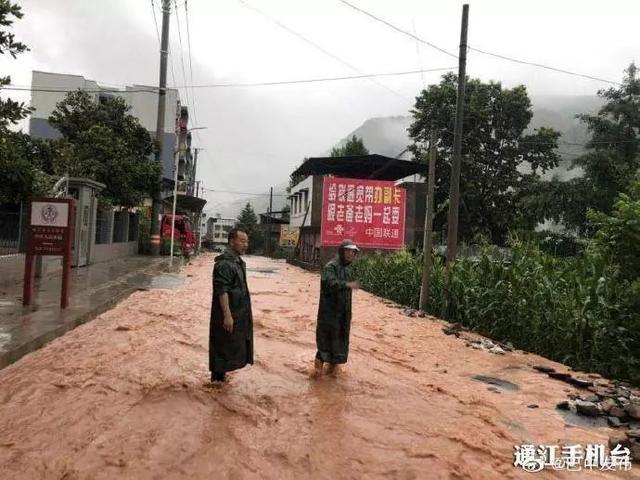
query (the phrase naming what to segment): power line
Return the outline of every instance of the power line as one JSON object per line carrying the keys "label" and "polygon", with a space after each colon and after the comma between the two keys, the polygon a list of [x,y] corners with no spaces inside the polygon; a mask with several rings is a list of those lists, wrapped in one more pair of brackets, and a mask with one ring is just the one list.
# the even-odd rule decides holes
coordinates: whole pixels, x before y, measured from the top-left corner
{"label": "power line", "polygon": [[[640,142],[640,140],[621,140],[603,141],[599,141],[584,143],[568,142],[560,140],[555,143],[563,145],[572,146],[590,147],[592,145],[609,144],[614,145],[618,144],[633,143]],[[537,142],[533,141],[531,142],[523,141],[525,142],[518,142],[523,145],[546,145],[550,146],[555,144],[551,142]]]}
{"label": "power line", "polygon": [[576,153],[561,151],[557,150],[557,151],[553,153],[555,153],[563,155],[576,156],[581,156],[584,155],[580,153]]}
{"label": "power line", "polygon": [[[178,11],[178,5],[177,0],[174,0],[175,12],[176,22],[178,34],[180,49],[180,57],[183,77],[185,85],[188,82],[186,72],[184,60],[184,52],[181,33],[180,23]],[[183,88],[185,94],[185,98],[188,104],[193,104],[189,98],[189,88]]]}
{"label": "power line", "polygon": [[[189,70],[190,76],[190,80],[189,80],[193,90],[194,81],[193,80],[192,56],[191,51],[191,39],[189,23],[188,12],[188,5],[187,0],[185,0],[184,4],[185,14],[185,21],[187,33],[188,50]],[[192,100],[194,96],[194,92],[192,90]],[[195,113],[195,99],[194,101],[194,115]]]}
{"label": "power line", "polygon": [[[571,71],[538,63],[521,60],[503,55],[482,50],[469,46],[468,50],[502,59],[508,61],[520,64],[531,66],[548,70],[569,75],[588,79],[616,85],[620,85],[622,83],[594,76]],[[411,33],[396,26],[391,23],[364,10],[352,4],[345,0],[339,0],[340,2],[361,13],[405,35],[444,53],[455,58],[459,57]]]}
{"label": "power line", "polygon": [[[198,118],[196,107],[197,99],[196,101],[195,89],[193,88],[194,82],[193,77],[192,56],[190,28],[189,23],[188,4],[187,0],[184,1],[185,17],[185,21],[187,33],[188,49],[188,54],[189,66],[191,90],[191,96],[193,104],[192,106],[194,118],[196,125],[200,125]],[[198,139],[199,143],[202,143],[200,136],[199,131],[196,131],[195,134]]]}
{"label": "power line", "polygon": [[[151,4],[154,22],[158,41],[159,46],[161,42],[158,23],[157,21],[155,3],[154,5],[154,0],[151,0]],[[174,86],[176,83],[175,78],[175,74],[173,62],[173,59],[171,61],[171,74]],[[169,47],[167,54],[172,58],[171,52]]]}
{"label": "power line", "polygon": [[501,59],[520,64],[536,67],[569,75],[616,85],[623,85],[619,82],[618,82],[589,75],[575,72],[546,65],[522,60],[482,50],[469,46],[468,49],[475,52]]}
{"label": "power line", "polygon": [[350,3],[345,0],[338,0],[343,4],[387,26],[414,39],[419,42],[424,44],[445,54],[456,59],[459,57],[452,53],[447,51],[442,48],[415,35],[394,25],[389,22],[366,11]]}
{"label": "power line", "polygon": [[[253,11],[269,21],[275,24],[286,31],[295,36],[304,42],[310,45],[336,61],[363,76],[363,72],[353,65],[327,50],[318,44],[299,33],[276,19],[271,17],[262,11],[250,5],[244,0],[238,0],[243,6]],[[372,79],[372,82],[382,88],[406,100],[408,98],[396,91]]]}
{"label": "power line", "polygon": [[[276,81],[266,82],[243,82],[215,84],[186,85],[174,86],[175,89],[186,88],[188,87],[197,89],[202,88],[239,88],[288,85],[318,83],[364,79],[376,77],[384,77],[405,76],[433,72],[453,70],[456,67],[438,67],[438,68],[393,72],[388,72],[335,77],[326,77],[306,79]],[[44,92],[57,93],[65,93],[77,91],[77,87],[73,89],[53,87],[38,87],[34,88],[22,85],[8,85],[2,87],[2,89],[18,91]],[[149,86],[147,87],[134,87],[137,89],[128,91],[120,89],[103,88],[97,89],[80,89],[88,93],[151,93],[158,94],[158,88]]]}
{"label": "power line", "polygon": [[[418,62],[418,66],[421,70],[423,68],[421,52],[420,51],[420,44],[416,40],[415,44],[417,61]],[[421,82],[424,90],[425,88],[426,90],[426,85],[423,74],[421,74]],[[417,33],[415,25],[415,19],[412,19],[412,23],[414,35],[417,35]]]}
{"label": "power line", "polygon": [[156,15],[154,0],[151,0],[151,5],[153,16],[155,26],[157,37],[158,42],[160,45],[161,41],[159,32],[159,28]]}

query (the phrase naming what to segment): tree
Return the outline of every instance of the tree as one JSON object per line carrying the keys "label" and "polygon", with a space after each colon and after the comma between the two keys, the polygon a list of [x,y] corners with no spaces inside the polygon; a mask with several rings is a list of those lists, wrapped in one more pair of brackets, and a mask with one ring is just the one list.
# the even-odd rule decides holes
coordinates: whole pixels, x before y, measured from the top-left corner
{"label": "tree", "polygon": [[355,135],[353,135],[351,139],[348,140],[344,146],[340,147],[334,147],[331,152],[330,156],[333,157],[356,156],[363,155],[368,155],[369,153],[368,149],[365,146],[363,140]]}
{"label": "tree", "polygon": [[258,218],[250,202],[247,202],[237,219],[235,226],[236,228],[240,228],[247,232],[250,240],[249,252],[253,252],[256,250],[261,248],[263,244],[263,237],[258,225]]}
{"label": "tree", "polygon": [[[343,147],[334,147],[329,155],[332,157],[357,156],[362,155],[368,155],[369,151],[365,146],[363,140],[355,135],[347,141]],[[295,175],[291,174],[289,184],[287,188],[287,193],[290,193],[292,187],[304,180],[307,177],[303,175]],[[301,164],[301,165],[309,159],[305,158]]]}
{"label": "tree", "polygon": [[[604,256],[608,264],[615,267],[617,277],[627,281],[636,281],[637,285],[636,291],[640,294],[640,251],[638,247],[640,243],[640,180],[636,180],[629,188],[629,194],[623,193],[619,194],[614,202],[611,214],[596,211],[590,209],[587,213],[588,220],[596,232],[594,236],[590,241],[590,249]],[[640,306],[640,295],[634,299]]]}
{"label": "tree", "polygon": [[[4,100],[0,99],[0,131],[5,133],[10,125],[14,125],[25,117],[30,113],[31,109],[25,106],[24,103],[14,101],[10,99]],[[15,59],[18,54],[28,51],[28,47],[20,42],[16,42],[14,34],[4,29],[0,29],[0,54],[8,53]],[[10,28],[13,25],[14,19],[21,19],[23,14],[19,5],[11,3],[11,0],[0,0],[0,27]],[[10,76],[0,77],[0,88],[11,83]]]}
{"label": "tree", "polygon": [[40,140],[35,140],[20,132],[13,132],[7,131],[0,134],[0,175],[4,179],[0,185],[0,204],[18,204],[34,195],[43,195],[52,187],[53,181],[46,173],[46,167],[50,153],[49,144]]}
{"label": "tree", "polygon": [[[4,178],[0,186],[0,203],[18,203],[34,194],[41,193],[46,189],[47,181],[40,168],[37,153],[40,144],[32,142],[28,136],[20,132],[11,132],[10,127],[16,124],[30,113],[31,109],[23,103],[8,99],[0,99],[0,177]],[[15,40],[15,35],[6,29],[11,27],[15,19],[21,19],[23,14],[19,5],[12,3],[8,0],[0,0],[0,46],[0,54],[8,53],[15,59],[17,55],[28,50],[27,46]],[[0,89],[11,83],[11,77],[0,77]]]}
{"label": "tree", "polygon": [[[502,244],[507,240],[509,230],[516,228],[533,229],[539,219],[520,208],[526,192],[534,191],[540,181],[540,174],[558,165],[559,156],[554,152],[560,133],[550,128],[540,128],[529,134],[524,134],[533,115],[526,87],[520,86],[505,90],[499,82],[484,83],[478,79],[468,79],[467,83],[464,109],[462,149],[462,169],[460,184],[459,239],[469,241],[479,235],[487,236],[493,243]],[[435,132],[438,163],[435,183],[436,214],[433,228],[444,232],[447,219],[457,88],[457,76],[451,72],[443,76],[441,82],[422,91],[412,111],[414,120],[408,130],[413,142],[410,148],[416,161],[426,162],[431,132]]]}
{"label": "tree", "polygon": [[[587,143],[588,152],[573,161],[573,167],[581,167],[584,171],[584,176],[565,183],[557,182],[553,185],[547,185],[537,195],[538,208],[547,212],[547,217],[561,223],[582,234],[589,233],[590,225],[587,218],[587,210],[592,209],[608,214],[612,211],[618,194],[628,192],[640,169],[640,80],[636,66],[632,63],[625,71],[623,82],[619,87],[598,91],[598,95],[603,98],[606,102],[596,115],[583,114],[578,116],[587,126],[592,139]],[[569,203],[564,203],[562,199],[574,199]]]}
{"label": "tree", "polygon": [[134,116],[128,114],[130,108],[121,97],[107,97],[96,103],[86,92],[79,90],[66,95],[64,100],[57,104],[56,108],[49,118],[49,122],[62,133],[63,137],[56,145],[53,171],[58,175],[66,174],[91,178],[106,185],[101,194],[102,201],[126,207],[137,206],[145,196],[151,196],[159,186],[157,180],[162,168],[151,156],[153,152],[153,143],[150,135]]}
{"label": "tree", "polygon": [[615,313],[621,321],[616,333],[622,338],[626,338],[629,343],[627,351],[631,353],[640,351],[640,339],[637,334],[640,330],[640,251],[638,247],[640,243],[640,180],[636,180],[628,188],[628,194],[620,193],[615,200],[610,214],[595,211],[590,209],[587,214],[587,218],[595,233],[590,242],[588,252],[602,257],[608,266],[608,272],[614,282],[610,287],[610,293],[615,299]]}

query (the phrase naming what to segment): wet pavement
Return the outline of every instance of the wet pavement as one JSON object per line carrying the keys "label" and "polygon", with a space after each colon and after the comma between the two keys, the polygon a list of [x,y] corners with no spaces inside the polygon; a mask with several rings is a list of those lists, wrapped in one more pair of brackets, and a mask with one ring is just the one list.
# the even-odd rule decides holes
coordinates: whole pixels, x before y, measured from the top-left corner
{"label": "wet pavement", "polygon": [[[606,444],[612,428],[581,424],[554,407],[576,389],[532,369],[541,364],[564,370],[562,365],[518,351],[500,355],[466,347],[464,339],[442,333],[445,323],[433,318],[415,318],[363,291],[355,292],[350,358],[346,370],[337,377],[311,378],[309,374],[315,351],[315,324],[319,286],[319,276],[280,262],[254,257],[247,258],[254,313],[256,364],[231,374],[229,384],[213,389],[208,381],[208,323],[210,310],[212,257],[203,256],[181,270],[182,286],[175,277],[162,288],[135,292],[116,307],[0,371],[0,466],[1,478],[22,479],[332,479],[506,479],[534,478],[513,465],[514,446],[529,443],[540,445]],[[534,475],[535,479],[637,478],[635,469],[629,472],[573,472],[548,470]]]}
{"label": "wet pavement", "polygon": [[33,306],[22,307],[22,285],[0,287],[0,369],[33,351],[110,308],[137,289],[158,288],[176,288],[184,284],[184,278],[161,273],[168,268],[167,260],[148,257],[137,256],[96,264],[72,270],[72,287],[69,307],[63,311],[59,308],[61,284],[60,276],[49,276],[35,281]]}

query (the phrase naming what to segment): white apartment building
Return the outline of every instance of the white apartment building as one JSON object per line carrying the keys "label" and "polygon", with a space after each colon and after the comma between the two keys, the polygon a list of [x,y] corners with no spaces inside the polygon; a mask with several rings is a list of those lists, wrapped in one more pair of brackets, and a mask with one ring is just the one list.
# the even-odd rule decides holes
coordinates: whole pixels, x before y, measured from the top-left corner
{"label": "white apartment building", "polygon": [[[60,133],[48,123],[48,118],[56,107],[57,103],[63,100],[67,92],[79,89],[88,90],[97,103],[101,98],[117,96],[123,98],[131,108],[130,113],[137,118],[155,140],[158,105],[158,95],[153,87],[138,85],[127,86],[122,89],[116,89],[99,85],[97,82],[78,75],[33,71],[32,78],[32,95],[31,106],[36,109],[31,113],[29,132],[34,138],[60,138]],[[178,142],[176,131],[186,126],[185,119],[188,119],[187,107],[181,105],[178,89],[167,89],[165,121],[162,160],[164,177],[171,182],[173,181],[174,158]],[[179,175],[190,184],[189,175],[192,171],[190,145],[190,135],[185,130],[179,142],[186,142],[188,147],[181,152]]]}

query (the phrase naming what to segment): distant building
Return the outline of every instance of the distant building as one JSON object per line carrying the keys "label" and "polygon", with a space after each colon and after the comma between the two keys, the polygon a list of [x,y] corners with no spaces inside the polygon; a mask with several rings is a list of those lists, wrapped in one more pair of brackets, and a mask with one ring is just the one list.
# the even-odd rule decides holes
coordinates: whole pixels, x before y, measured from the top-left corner
{"label": "distant building", "polygon": [[280,240],[281,225],[289,225],[290,221],[289,216],[287,211],[276,211],[278,212],[264,213],[259,214],[259,228],[262,232],[265,243],[264,247],[267,255],[271,254],[278,249]]}
{"label": "distant building", "polygon": [[236,219],[232,218],[224,218],[219,214],[214,217],[210,217],[207,221],[205,239],[210,242],[215,246],[223,246],[228,244],[228,232],[232,229],[236,222]]}
{"label": "distant building", "polygon": [[[158,107],[158,96],[153,87],[137,85],[129,86],[117,91],[112,87],[105,87],[100,85],[95,81],[86,79],[82,76],[77,75],[32,71],[32,97],[31,106],[35,109],[31,114],[29,126],[29,134],[36,138],[55,139],[62,135],[48,123],[48,119],[58,103],[63,100],[67,93],[78,89],[87,90],[96,102],[109,97],[122,97],[131,107],[131,114],[136,117],[155,139]],[[187,128],[188,114],[187,107],[181,105],[178,89],[167,89],[166,101],[165,128],[163,140],[163,153],[162,157],[163,175],[168,181],[173,182],[173,174],[174,156],[178,147],[176,131],[183,126]],[[184,161],[190,160],[190,139],[184,157]],[[186,130],[184,142],[187,143]],[[51,91],[57,89],[61,91]]]}
{"label": "distant building", "polygon": [[[158,108],[158,99],[157,88],[148,86],[138,85],[127,86],[121,89],[103,86],[94,81],[78,75],[33,71],[32,78],[32,100],[31,105],[34,109],[30,117],[29,134],[35,138],[52,139],[59,138],[62,134],[49,124],[48,118],[69,91],[86,90],[97,103],[111,97],[122,97],[131,108],[130,112],[151,135],[155,140]],[[192,155],[191,136],[189,129],[189,111],[187,106],[181,104],[178,90],[168,88],[166,95],[166,109],[161,163],[163,167],[162,212],[166,214],[172,211],[174,183],[174,165],[177,157],[178,170],[177,199],[177,213],[189,216],[194,226],[200,225],[200,216],[206,200],[195,197],[196,158]],[[102,212],[98,212],[100,222]]]}

